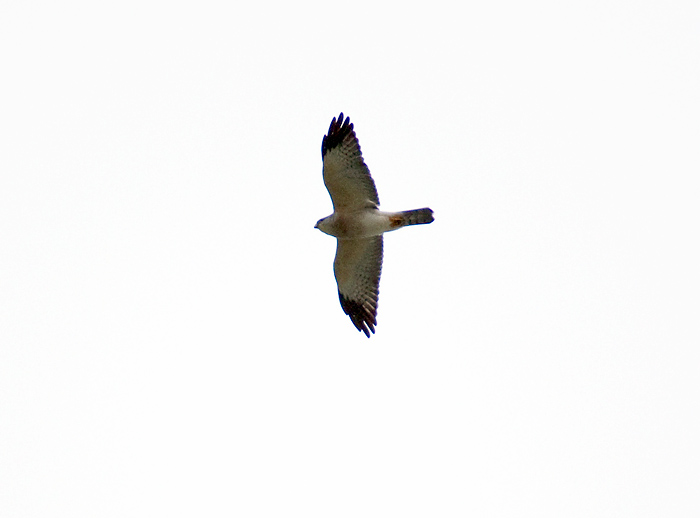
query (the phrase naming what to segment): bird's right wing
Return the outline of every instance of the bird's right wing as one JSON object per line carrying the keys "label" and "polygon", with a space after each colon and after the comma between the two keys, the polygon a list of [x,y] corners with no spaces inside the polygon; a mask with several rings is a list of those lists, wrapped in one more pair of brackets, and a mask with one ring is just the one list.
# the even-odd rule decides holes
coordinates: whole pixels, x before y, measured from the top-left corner
{"label": "bird's right wing", "polygon": [[336,255],[334,263],[334,271],[338,287],[338,291],[341,305],[344,311],[350,318],[357,329],[363,332],[368,336],[375,331],[379,289],[383,252],[383,240],[381,235],[362,239],[338,239]]}

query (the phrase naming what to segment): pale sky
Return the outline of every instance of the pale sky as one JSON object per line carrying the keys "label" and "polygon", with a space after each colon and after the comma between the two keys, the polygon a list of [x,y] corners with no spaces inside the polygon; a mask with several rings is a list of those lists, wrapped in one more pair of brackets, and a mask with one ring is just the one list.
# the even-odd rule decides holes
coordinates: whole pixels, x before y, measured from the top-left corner
{"label": "pale sky", "polygon": [[[0,10],[0,513],[4,517],[524,517],[700,516],[699,194],[700,146],[700,4],[694,1],[585,2],[371,3],[258,3],[248,8],[230,2],[5,2]],[[321,176],[321,138],[341,110],[352,119],[385,211],[432,207],[436,222],[386,235],[376,335],[367,340],[341,311],[332,269],[335,241],[312,227],[333,210]]]}

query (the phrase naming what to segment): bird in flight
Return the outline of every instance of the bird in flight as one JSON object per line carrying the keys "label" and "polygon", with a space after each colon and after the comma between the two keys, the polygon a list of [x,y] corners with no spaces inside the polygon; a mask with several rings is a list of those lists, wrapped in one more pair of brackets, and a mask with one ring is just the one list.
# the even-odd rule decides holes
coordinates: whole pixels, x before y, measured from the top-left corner
{"label": "bird in flight", "polygon": [[411,225],[433,223],[433,212],[430,207],[400,212],[379,211],[379,200],[375,184],[363,159],[353,125],[341,112],[338,118],[333,118],[328,131],[322,141],[323,179],[332,200],[334,211],[330,216],[320,219],[314,226],[323,232],[337,238],[337,248],[334,263],[334,270],[341,307],[350,318],[355,327],[369,338],[371,333],[375,333],[379,286],[383,254],[383,233]]}

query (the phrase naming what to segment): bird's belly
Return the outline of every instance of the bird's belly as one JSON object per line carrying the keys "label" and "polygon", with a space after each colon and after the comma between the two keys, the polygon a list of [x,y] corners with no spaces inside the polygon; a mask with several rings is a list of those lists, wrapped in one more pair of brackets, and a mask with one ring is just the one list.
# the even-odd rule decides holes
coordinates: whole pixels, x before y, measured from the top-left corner
{"label": "bird's belly", "polygon": [[380,235],[392,228],[390,219],[378,211],[373,210],[356,213],[340,215],[336,218],[335,233],[336,237],[347,238],[362,238]]}

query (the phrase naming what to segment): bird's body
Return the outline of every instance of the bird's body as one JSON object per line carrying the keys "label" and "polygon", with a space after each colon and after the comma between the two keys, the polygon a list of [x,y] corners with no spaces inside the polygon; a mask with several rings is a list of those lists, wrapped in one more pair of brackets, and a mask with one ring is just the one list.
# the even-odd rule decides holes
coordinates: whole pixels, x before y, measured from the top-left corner
{"label": "bird's body", "polygon": [[335,212],[330,216],[319,221],[318,226],[319,230],[333,237],[347,239],[364,238],[382,235],[383,233],[398,229],[408,225],[415,224],[430,223],[432,219],[432,211],[428,209],[419,209],[415,211],[393,212],[386,212],[375,209],[366,209],[355,213]]}
{"label": "bird's body", "polygon": [[359,144],[351,123],[341,112],[337,120],[334,118],[322,143],[323,171],[324,182],[333,201],[334,213],[318,221],[315,228],[338,239],[334,268],[341,306],[357,328],[368,336],[375,331],[377,306],[383,251],[383,234],[408,225],[427,224],[433,221],[432,210],[428,208],[399,212],[385,212],[379,210],[379,201],[376,188],[362,157]]}

